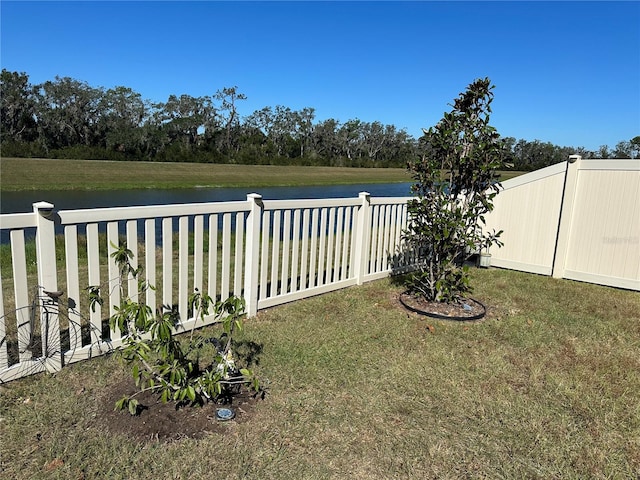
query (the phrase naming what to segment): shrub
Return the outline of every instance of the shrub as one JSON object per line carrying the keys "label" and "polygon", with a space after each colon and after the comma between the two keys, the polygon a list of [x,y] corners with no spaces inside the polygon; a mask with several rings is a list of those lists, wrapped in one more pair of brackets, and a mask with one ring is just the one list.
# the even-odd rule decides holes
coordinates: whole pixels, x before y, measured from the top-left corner
{"label": "shrub", "polygon": [[503,160],[508,150],[506,145],[497,132],[489,123],[490,105],[493,99],[492,87],[489,78],[475,80],[454,102],[452,111],[446,113],[436,126],[424,131],[421,141],[422,156],[407,164],[414,182],[412,190],[416,197],[410,201],[408,208],[410,220],[403,237],[419,256],[418,269],[409,276],[407,282],[410,292],[429,301],[455,302],[470,291],[468,269],[462,264],[469,255],[494,244],[501,245],[498,239],[501,232],[485,232],[482,228],[485,222],[484,214],[492,210],[494,197],[499,191],[498,170],[506,167]]}
{"label": "shrub", "polygon": [[[131,367],[132,376],[140,391],[130,396],[126,396],[116,402],[116,409],[127,410],[133,415],[139,413],[140,406],[136,396],[146,391],[157,393],[162,402],[174,401],[180,404],[202,405],[207,402],[228,399],[243,386],[248,386],[257,393],[261,391],[259,382],[252,371],[238,366],[232,352],[234,331],[242,329],[241,319],[244,314],[245,303],[242,298],[234,297],[214,303],[211,297],[196,290],[189,298],[189,306],[194,318],[204,320],[211,310],[222,326],[221,336],[206,339],[194,334],[195,322],[188,340],[181,341],[175,337],[174,332],[180,321],[178,312],[166,304],[155,316],[150,307],[125,295],[123,286],[129,275],[138,278],[142,270],[133,268],[130,262],[133,253],[121,244],[111,255],[119,268],[119,282],[122,301],[110,319],[110,329],[119,328],[124,336],[124,345],[120,352],[125,363]],[[102,303],[99,287],[88,287],[92,309],[95,303]],[[215,346],[215,353],[209,362],[201,358],[202,349],[207,343]],[[143,281],[139,281],[138,298],[143,298],[142,294],[146,288],[154,288]]]}

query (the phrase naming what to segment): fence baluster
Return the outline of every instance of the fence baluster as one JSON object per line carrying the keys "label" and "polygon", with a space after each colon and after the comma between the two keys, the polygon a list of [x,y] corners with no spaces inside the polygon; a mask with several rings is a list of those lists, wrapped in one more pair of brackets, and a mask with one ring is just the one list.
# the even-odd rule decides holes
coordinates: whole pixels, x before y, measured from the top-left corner
{"label": "fence baluster", "polygon": [[274,296],[278,295],[278,282],[280,247],[279,238],[280,240],[281,216],[280,210],[273,212],[273,225],[271,238],[272,248],[271,259],[270,296]]}
{"label": "fence baluster", "polygon": [[282,294],[288,293],[289,289],[289,264],[291,244],[290,240],[291,218],[291,211],[287,209],[284,213],[283,230],[282,264],[280,281],[281,285],[280,292]]}
{"label": "fence baluster", "polygon": [[247,199],[250,205],[249,212],[247,217],[246,236],[246,249],[245,280],[244,293],[247,315],[252,316],[257,314],[258,294],[259,256],[260,234],[260,226],[262,207],[262,197],[257,194],[248,194]]}
{"label": "fence baluster", "polygon": [[155,291],[156,281],[156,249],[155,218],[145,219],[145,277],[149,285],[155,288],[147,288],[146,293],[146,304],[155,311],[156,307],[156,295]]}
{"label": "fence baluster", "polygon": [[215,300],[217,297],[217,284],[218,268],[217,264],[218,260],[218,214],[213,214],[209,216],[209,234],[208,265],[208,295]]}
{"label": "fence baluster", "polygon": [[299,261],[300,239],[300,228],[301,210],[295,209],[293,216],[293,241],[291,265],[291,292],[295,292],[299,289],[298,270]]}
{"label": "fence baluster", "polygon": [[226,212],[223,216],[223,227],[222,250],[222,265],[221,288],[221,299],[224,300],[229,297],[230,285],[230,265],[231,257],[230,253],[231,247],[230,248],[231,238],[231,214]]}

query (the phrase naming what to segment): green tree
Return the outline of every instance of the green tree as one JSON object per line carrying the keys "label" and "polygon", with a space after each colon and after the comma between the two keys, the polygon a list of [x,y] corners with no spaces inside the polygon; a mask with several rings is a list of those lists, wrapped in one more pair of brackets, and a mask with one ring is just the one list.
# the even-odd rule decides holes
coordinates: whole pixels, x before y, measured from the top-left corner
{"label": "green tree", "polygon": [[375,159],[378,166],[400,167],[406,165],[417,153],[415,149],[417,144],[412,137],[403,129],[398,130],[394,125],[386,125],[384,128],[384,140],[382,148]]}
{"label": "green tree", "polygon": [[8,140],[16,142],[31,141],[37,137],[37,126],[35,118],[34,87],[30,84],[28,75],[24,73],[12,72],[3,69],[0,76],[0,111],[1,127],[0,134],[3,142]]}
{"label": "green tree", "polygon": [[640,158],[640,135],[636,136],[630,140],[630,142],[631,158]]}
{"label": "green tree", "polygon": [[600,145],[596,153],[596,157],[601,159],[605,159],[610,158],[611,154],[608,146],[606,145]]}
{"label": "green tree", "polygon": [[103,93],[103,89],[93,88],[85,82],[81,82],[68,77],[56,77],[54,81],[47,81],[41,85],[37,95],[36,109],[38,125],[42,141],[48,148],[61,148],[79,145],[90,146],[95,144],[95,135],[99,117],[99,103]]}
{"label": "green tree", "polygon": [[378,121],[371,122],[373,123],[365,122],[361,124],[363,149],[365,150],[367,158],[372,161],[376,161],[381,151],[383,150],[388,139],[386,134],[384,125]]}
{"label": "green tree", "polygon": [[159,106],[161,110],[160,117],[163,129],[169,137],[169,142],[179,146],[188,153],[192,152],[198,140],[199,132],[204,132],[204,129],[214,123],[216,111],[211,98],[207,97],[194,97],[184,94],[178,97],[174,95],[170,95],[166,103]]}
{"label": "green tree", "polygon": [[270,136],[274,122],[274,114],[271,107],[265,107],[260,110],[256,110],[250,115],[245,118],[244,126],[247,131],[244,135],[249,135],[253,140],[253,144],[258,150],[260,156],[270,158],[276,156],[276,149],[275,144]]}
{"label": "green tree", "polygon": [[470,290],[468,269],[462,263],[470,253],[497,243],[500,232],[483,233],[484,215],[493,209],[493,199],[499,190],[498,169],[503,168],[507,150],[506,144],[489,122],[494,89],[489,78],[475,80],[454,102],[453,110],[446,113],[436,126],[424,131],[422,156],[410,162],[408,168],[414,180],[413,191],[417,196],[408,203],[409,225],[404,235],[409,247],[419,255],[418,269],[408,277],[408,286],[411,293],[429,301],[456,302]]}
{"label": "green tree", "polygon": [[97,134],[101,140],[101,146],[109,150],[136,155],[141,151],[144,135],[142,127],[147,120],[150,112],[148,103],[143,100],[140,94],[127,87],[119,86],[108,90],[102,95],[99,105],[99,119],[97,129]]}
{"label": "green tree", "polygon": [[310,147],[313,130],[313,121],[315,117],[315,109],[307,107],[299,111],[295,111],[291,113],[292,125],[292,137],[299,145],[300,157],[304,157]]}
{"label": "green tree", "polygon": [[295,122],[294,112],[288,107],[277,105],[274,112],[273,119],[269,133],[268,132],[269,137],[276,146],[278,156],[289,156],[289,146],[292,142],[292,138]]}
{"label": "green tree", "polygon": [[337,134],[337,130],[339,127],[339,122],[332,118],[320,122],[315,125],[312,134],[311,143],[311,147],[316,154],[327,162],[337,157],[339,153]]}
{"label": "green tree", "polygon": [[633,146],[631,141],[621,141],[617,143],[613,152],[613,158],[622,159],[626,159],[633,158]]}
{"label": "green tree", "polygon": [[342,150],[341,154],[351,163],[360,156],[363,141],[362,130],[362,122],[358,119],[353,119],[346,122],[339,128],[338,133],[339,144]]}
{"label": "green tree", "polygon": [[223,146],[224,152],[229,153],[233,150],[237,151],[238,142],[232,142],[232,132],[236,131],[240,121],[237,109],[237,102],[240,100],[246,100],[246,95],[238,92],[238,86],[226,87],[216,93],[214,97],[220,102],[218,109],[219,115],[223,129],[225,133]]}

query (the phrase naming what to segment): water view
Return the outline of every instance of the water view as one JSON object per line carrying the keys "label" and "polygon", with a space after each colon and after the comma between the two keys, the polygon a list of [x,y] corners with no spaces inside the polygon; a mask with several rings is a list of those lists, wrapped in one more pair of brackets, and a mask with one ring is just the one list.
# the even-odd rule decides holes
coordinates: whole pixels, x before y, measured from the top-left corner
{"label": "water view", "polygon": [[367,191],[374,197],[396,197],[409,196],[411,183],[392,183],[388,184],[370,184],[292,187],[267,187],[255,189],[245,188],[196,188],[163,190],[159,189],[137,190],[77,191],[34,191],[4,192],[0,193],[0,213],[25,213],[33,211],[32,204],[39,201],[46,201],[54,204],[57,210],[150,205],[234,201],[245,200],[248,193],[260,193],[265,200],[299,199],[357,197],[360,192]]}

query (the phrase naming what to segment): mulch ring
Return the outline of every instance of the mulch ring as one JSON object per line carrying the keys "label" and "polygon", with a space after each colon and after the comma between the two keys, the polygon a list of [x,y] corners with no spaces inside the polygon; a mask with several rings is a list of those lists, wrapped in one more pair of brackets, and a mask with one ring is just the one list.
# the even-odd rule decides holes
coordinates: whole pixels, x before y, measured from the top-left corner
{"label": "mulch ring", "polygon": [[[174,402],[161,403],[157,394],[145,392],[135,396],[143,407],[139,415],[133,416],[126,411],[114,411],[115,402],[125,395],[131,395],[137,391],[132,380],[128,379],[111,386],[97,402],[97,410],[96,421],[107,431],[141,441],[152,441],[169,442],[187,438],[201,438],[212,433],[224,433],[232,429],[235,424],[248,421],[252,416],[255,405],[258,401],[251,392],[244,390],[233,397],[231,403],[223,405],[211,402],[202,406],[185,406],[177,408]],[[235,414],[233,420],[223,421],[216,418],[217,408],[230,408]]]}
{"label": "mulch ring", "polygon": [[456,303],[431,302],[405,292],[398,296],[399,302],[409,311],[435,319],[457,321],[477,321],[483,319],[487,312],[486,307],[480,302],[472,298],[463,299]]}

